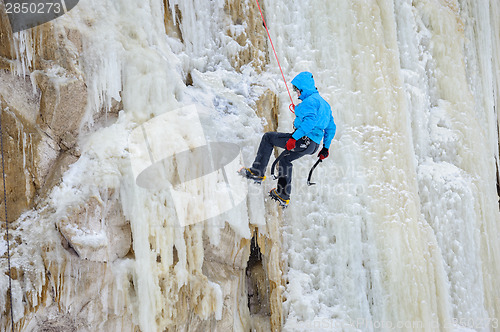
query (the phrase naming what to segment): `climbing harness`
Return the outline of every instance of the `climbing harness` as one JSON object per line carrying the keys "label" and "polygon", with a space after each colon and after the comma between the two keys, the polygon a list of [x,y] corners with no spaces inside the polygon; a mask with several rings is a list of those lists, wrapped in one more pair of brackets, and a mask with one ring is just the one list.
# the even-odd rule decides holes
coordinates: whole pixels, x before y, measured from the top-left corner
{"label": "climbing harness", "polygon": [[[275,175],[275,170],[276,166],[280,161],[281,159],[290,154],[290,152],[295,151],[295,149],[291,150],[285,150],[276,158],[271,167],[271,176],[273,180],[279,179],[277,175]],[[305,136],[300,139],[304,141],[300,143],[299,148],[306,150],[311,143],[311,139],[309,137]],[[315,183],[310,182],[312,175],[313,171],[322,160],[318,158],[318,160],[311,169],[308,176],[307,180],[307,184],[310,186],[317,184]],[[317,151],[315,149],[315,151],[313,153]]]}
{"label": "climbing harness", "polygon": [[307,149],[307,148],[311,143],[311,139],[309,137],[305,136],[300,140],[304,141],[299,145],[300,148]]}
{"label": "climbing harness", "polygon": [[291,101],[291,104],[289,105],[289,109],[293,114],[294,112],[295,106],[285,78],[279,60],[273,43],[266,23],[258,0],[256,0],[259,9],[263,22],[265,28],[269,39],[280,70],[283,79],[288,93]]}
{"label": "climbing harness", "polygon": [[4,160],[3,135],[2,125],[1,118],[1,112],[0,115],[0,144],[2,163],[3,186],[4,190],[4,196],[5,218],[6,229],[7,247],[8,271],[9,286],[8,290],[10,303],[10,312],[12,328],[12,331],[14,331],[14,319],[13,312],[12,289],[11,265],[10,256],[9,230],[7,216],[7,199],[5,167]]}

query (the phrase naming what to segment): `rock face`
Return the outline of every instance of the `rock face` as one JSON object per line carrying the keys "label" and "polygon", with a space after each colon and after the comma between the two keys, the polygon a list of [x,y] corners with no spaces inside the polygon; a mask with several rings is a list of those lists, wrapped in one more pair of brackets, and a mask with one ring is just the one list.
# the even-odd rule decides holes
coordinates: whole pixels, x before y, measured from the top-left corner
{"label": "rock face", "polygon": [[[218,230],[220,240],[215,245],[209,230],[203,231],[203,227],[188,227],[175,231],[150,228],[150,238],[140,239],[141,233],[131,225],[130,212],[124,204],[124,185],[92,179],[95,155],[87,149],[95,133],[116,123],[118,112],[128,108],[126,86],[119,86],[114,98],[95,96],[98,74],[90,61],[93,45],[90,36],[100,23],[98,17],[85,16],[90,7],[80,4],[71,14],[38,27],[13,35],[4,11],[0,11],[0,101],[6,182],[14,321],[14,330],[23,331],[154,331],[159,330],[188,331],[279,330],[282,324],[280,239],[278,215],[270,215],[267,222],[274,227],[253,227],[242,237],[227,224]],[[252,1],[226,1],[221,13],[229,24],[223,35],[234,43],[236,50],[228,56],[229,64],[236,74],[245,66],[260,73],[268,61],[266,39],[257,7]],[[183,25],[185,8],[174,1],[152,1],[163,13],[164,30],[172,45],[191,44]],[[271,90],[262,87],[255,100],[256,113],[267,121],[266,129],[277,129],[278,98]],[[2,241],[0,286],[1,329],[10,330],[10,300],[8,295],[7,256]],[[146,297],[144,287],[151,287],[159,295],[150,295],[152,316],[141,312]],[[148,270],[137,271],[147,255],[154,258]],[[183,78],[186,87],[194,84],[191,73],[188,69]],[[251,250],[260,259],[248,267]],[[73,24],[78,16],[84,25]],[[169,233],[181,238],[172,242]],[[75,194],[64,194],[66,186]],[[131,30],[129,38],[136,38]]]}
{"label": "rock face", "polygon": [[67,36],[55,34],[50,23],[26,32],[27,43],[25,52],[30,53],[30,63],[23,63],[19,41],[12,37],[7,17],[3,10],[0,23],[2,34],[2,47],[0,54],[3,64],[1,74],[1,101],[6,160],[7,182],[7,190],[12,201],[8,205],[9,220],[16,220],[21,213],[34,207],[36,201],[42,198],[40,194],[48,191],[53,183],[45,183],[56,173],[60,173],[73,159],[67,155],[76,155],[75,146],[85,112],[87,98],[85,84],[75,65],[77,53],[68,51],[74,46]]}

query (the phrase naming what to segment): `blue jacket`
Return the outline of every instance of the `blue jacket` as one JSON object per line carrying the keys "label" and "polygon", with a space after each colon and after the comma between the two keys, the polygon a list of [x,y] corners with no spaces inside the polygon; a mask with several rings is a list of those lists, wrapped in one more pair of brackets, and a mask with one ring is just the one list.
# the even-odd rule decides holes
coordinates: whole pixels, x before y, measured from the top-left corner
{"label": "blue jacket", "polygon": [[305,136],[309,137],[313,141],[320,144],[322,139],[324,148],[329,148],[332,140],[336,132],[336,126],[332,114],[330,105],[320,96],[315,86],[313,75],[309,72],[301,72],[290,82],[302,92],[299,98],[303,101],[295,107],[295,112],[296,118],[294,122],[295,131],[292,137],[297,140]]}

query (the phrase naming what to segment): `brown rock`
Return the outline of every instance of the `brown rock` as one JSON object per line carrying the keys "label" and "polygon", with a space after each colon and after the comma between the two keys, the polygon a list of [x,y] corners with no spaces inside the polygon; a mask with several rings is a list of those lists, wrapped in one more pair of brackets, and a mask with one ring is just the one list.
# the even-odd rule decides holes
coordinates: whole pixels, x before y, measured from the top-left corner
{"label": "brown rock", "polygon": [[92,197],[84,204],[75,207],[70,211],[68,211],[69,218],[57,221],[58,228],[63,238],[63,242],[66,241],[66,246],[71,248],[77,253],[80,258],[98,262],[111,262],[128,254],[131,248],[132,239],[130,225],[123,214],[117,193],[112,190],[108,190],[102,193],[104,197],[109,196],[109,199],[102,201]]}

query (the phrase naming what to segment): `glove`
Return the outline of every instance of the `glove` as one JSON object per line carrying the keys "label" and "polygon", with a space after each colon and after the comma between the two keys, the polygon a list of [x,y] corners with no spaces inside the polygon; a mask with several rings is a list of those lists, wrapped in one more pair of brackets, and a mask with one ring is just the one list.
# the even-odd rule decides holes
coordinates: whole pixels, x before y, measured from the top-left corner
{"label": "glove", "polygon": [[296,142],[296,140],[292,138],[291,138],[287,141],[286,145],[286,149],[289,150],[293,150],[291,149],[295,148]]}
{"label": "glove", "polygon": [[319,152],[318,157],[322,160],[328,157],[329,155],[329,150],[327,148],[323,147],[321,151]]}

